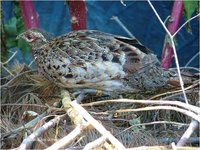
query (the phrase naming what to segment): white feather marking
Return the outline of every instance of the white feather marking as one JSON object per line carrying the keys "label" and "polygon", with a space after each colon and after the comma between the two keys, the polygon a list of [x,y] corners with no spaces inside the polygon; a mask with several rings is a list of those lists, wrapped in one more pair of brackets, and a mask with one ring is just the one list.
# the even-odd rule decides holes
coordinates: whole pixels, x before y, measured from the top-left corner
{"label": "white feather marking", "polygon": [[124,52],[123,51],[120,55],[119,59],[123,67],[123,65],[124,65],[126,61],[126,57]]}
{"label": "white feather marking", "polygon": [[63,64],[66,64],[67,66],[72,63],[70,61],[69,59],[62,58]]}
{"label": "white feather marking", "polygon": [[43,40],[44,42],[48,42],[47,41],[41,33],[37,32],[33,32],[34,36],[39,38]]}

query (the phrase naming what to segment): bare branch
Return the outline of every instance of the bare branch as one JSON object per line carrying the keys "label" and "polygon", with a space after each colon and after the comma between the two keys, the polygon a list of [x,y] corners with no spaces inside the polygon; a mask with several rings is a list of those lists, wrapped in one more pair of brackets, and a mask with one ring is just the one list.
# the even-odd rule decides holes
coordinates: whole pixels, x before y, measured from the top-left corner
{"label": "bare branch", "polygon": [[[200,70],[198,68],[194,67],[180,67],[180,69],[182,69],[187,70],[185,69],[189,70],[193,70],[199,72],[200,72]],[[177,70],[177,68],[171,68],[168,70]]]}
{"label": "bare branch", "polygon": [[47,106],[36,104],[15,104],[11,103],[8,103],[4,104],[0,104],[2,106],[27,106],[36,107],[47,108]]}
{"label": "bare branch", "polygon": [[99,113],[94,112],[92,113],[98,115],[102,114],[106,115],[112,113],[110,114],[114,113],[118,113],[131,112],[147,111],[154,110],[173,110],[179,112],[188,116],[198,121],[199,122],[200,122],[200,118],[199,115],[196,114],[190,111],[183,109],[172,106],[150,106],[141,108],[133,109],[127,109],[115,110],[103,112],[99,112]]}
{"label": "bare branch", "polygon": [[17,53],[17,51],[15,51],[9,59],[5,62],[0,62],[1,65],[5,65],[9,63]]}
{"label": "bare branch", "polygon": [[195,120],[192,120],[188,128],[181,138],[177,144],[177,146],[181,146],[185,145],[194,131],[199,127],[199,123]]}
{"label": "bare branch", "polygon": [[107,138],[103,136],[99,138],[94,141],[91,142],[86,145],[83,150],[87,150],[98,149],[99,146],[100,148],[101,144],[102,146],[104,142],[105,144],[106,139]]}
{"label": "bare branch", "polygon": [[110,142],[115,146],[115,148],[122,150],[125,150],[125,148],[111,133],[105,129],[103,125],[101,124],[90,115],[82,106],[73,101],[74,102],[71,102],[72,107],[74,107],[79,113],[81,115],[98,131],[105,137],[107,137]]}
{"label": "bare branch", "polygon": [[127,6],[126,5],[123,0],[120,0],[120,2],[123,6]]}
{"label": "bare branch", "polygon": [[181,26],[172,36],[172,37],[176,36],[177,33],[188,23],[194,19],[200,16],[200,13],[196,15],[189,19],[182,25]]}
{"label": "bare branch", "polygon": [[61,139],[57,142],[52,145],[45,150],[55,150],[62,149],[64,148],[72,142],[79,136],[81,135],[83,131],[87,128],[89,124],[87,123],[83,124],[81,124],[77,125],[75,129],[66,136]]}
{"label": "bare branch", "polygon": [[[156,95],[150,98],[151,100],[159,97],[167,95],[172,94],[178,93],[180,96],[180,92],[182,92],[182,90],[174,90],[176,91],[167,92]],[[197,83],[195,83],[185,88],[185,90],[187,90],[191,89],[199,85],[200,85],[200,82],[197,81]],[[168,99],[166,97],[162,99]],[[168,97],[170,97],[169,95]],[[186,91],[186,92],[187,92],[188,91]]]}
{"label": "bare branch", "polygon": [[130,37],[134,39],[135,37],[134,36],[125,26],[119,19],[117,16],[113,16],[111,19],[116,21],[120,26],[120,28],[121,26],[123,30],[124,28],[124,30]]}
{"label": "bare branch", "polygon": [[[144,146],[131,148],[127,148],[127,150],[172,150],[172,145],[171,148],[168,144],[167,146]],[[176,150],[198,150],[199,148],[192,147],[186,146],[188,147],[176,147]]]}
{"label": "bare branch", "polygon": [[184,126],[188,126],[190,125],[186,124],[170,121],[153,121],[155,122],[150,122],[138,124],[132,125],[121,132],[115,135],[116,136],[122,134],[122,133],[127,131],[133,128],[133,127],[142,126],[150,125],[161,124],[170,124],[178,126],[182,126],[180,127]]}
{"label": "bare branch", "polygon": [[55,118],[44,124],[43,126],[39,128],[25,139],[23,141],[19,147],[18,149],[20,150],[29,149],[34,141],[45,132],[49,130],[47,129],[49,129],[55,126],[60,119],[63,119],[66,115],[65,113],[64,115],[58,116]]}
{"label": "bare branch", "polygon": [[22,126],[18,128],[11,131],[10,132],[3,135],[2,136],[2,137],[6,137],[10,136],[14,134],[19,134],[19,132],[23,131],[25,129],[34,127],[42,118],[46,116],[47,112],[45,110],[45,112],[41,114],[29,122]]}
{"label": "bare branch", "polygon": [[[199,54],[200,56],[200,52],[198,52],[186,63],[185,67],[189,67],[188,66],[196,57],[198,57]],[[198,71],[199,71],[199,70],[198,69]]]}
{"label": "bare branch", "polygon": [[183,80],[181,76],[179,63],[178,58],[176,51],[175,45],[173,37],[167,28],[164,23],[161,19],[159,15],[150,1],[151,0],[147,0],[149,4],[153,10],[155,14],[159,20],[162,25],[169,36],[171,41],[174,54],[176,66],[177,66],[178,75],[181,87],[183,94],[186,104],[188,104],[188,102],[187,97],[185,92]]}
{"label": "bare branch", "polygon": [[188,104],[188,100],[185,92],[184,83],[181,75],[179,63],[178,58],[176,51],[175,44],[172,36],[171,38],[172,46],[174,53],[175,61],[177,68],[178,75],[180,84],[183,94],[186,104]]}
{"label": "bare branch", "polygon": [[150,6],[153,10],[158,19],[167,33],[171,38],[171,34],[167,28],[162,20],[159,15],[150,1],[151,0],[147,0],[147,2],[148,2]]}
{"label": "bare branch", "polygon": [[10,75],[14,77],[14,74],[4,66],[2,64],[2,68],[6,70]]}
{"label": "bare branch", "polygon": [[116,100],[107,100],[94,102],[90,103],[82,104],[82,106],[90,106],[101,105],[107,103],[132,103],[147,104],[151,104],[166,105],[170,105],[177,106],[181,107],[190,111],[192,111],[198,114],[200,114],[200,108],[192,105],[183,103],[184,102],[176,101],[170,101],[164,100],[166,101],[156,100],[141,100],[125,99],[118,99]]}

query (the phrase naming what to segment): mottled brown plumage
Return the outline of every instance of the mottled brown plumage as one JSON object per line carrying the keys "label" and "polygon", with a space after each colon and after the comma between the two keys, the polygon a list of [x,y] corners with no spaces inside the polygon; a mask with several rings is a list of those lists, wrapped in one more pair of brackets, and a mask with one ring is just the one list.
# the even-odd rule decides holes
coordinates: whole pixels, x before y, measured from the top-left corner
{"label": "mottled brown plumage", "polygon": [[151,90],[166,85],[169,75],[167,71],[165,71],[158,66],[159,62],[154,54],[135,39],[130,39],[125,37],[117,36],[93,30],[84,30],[74,31],[54,38],[50,38],[40,31],[35,29],[31,29],[19,35],[19,37],[25,39],[34,51],[34,55],[37,60],[39,67],[46,78],[58,85],[66,88],[89,89],[97,89],[110,92],[119,92],[117,93],[132,92],[138,90]]}

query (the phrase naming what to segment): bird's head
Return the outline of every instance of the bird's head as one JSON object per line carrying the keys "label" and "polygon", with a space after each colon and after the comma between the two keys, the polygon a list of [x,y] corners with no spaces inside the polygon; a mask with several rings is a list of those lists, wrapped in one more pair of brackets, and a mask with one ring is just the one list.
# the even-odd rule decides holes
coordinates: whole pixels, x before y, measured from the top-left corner
{"label": "bird's head", "polygon": [[26,31],[17,36],[17,39],[22,39],[24,40],[33,48],[39,47],[46,43],[47,43],[47,38],[46,40],[45,35],[44,35],[39,31],[41,30],[35,29],[30,29]]}

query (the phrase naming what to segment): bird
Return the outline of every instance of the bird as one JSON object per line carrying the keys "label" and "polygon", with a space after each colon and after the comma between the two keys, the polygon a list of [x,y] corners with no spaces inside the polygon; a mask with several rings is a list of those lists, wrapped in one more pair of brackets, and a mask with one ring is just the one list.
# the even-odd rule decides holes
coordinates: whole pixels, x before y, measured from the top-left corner
{"label": "bird", "polygon": [[42,74],[50,81],[62,88],[73,89],[92,89],[104,91],[112,93],[128,93],[145,90],[153,90],[165,86],[170,77],[169,72],[160,67],[158,58],[153,52],[144,46],[135,38],[130,38],[111,34],[95,30],[79,30],[70,32],[56,37],[48,36],[47,32],[39,29],[29,29],[22,33],[16,37],[26,41],[34,52],[34,57]]}

